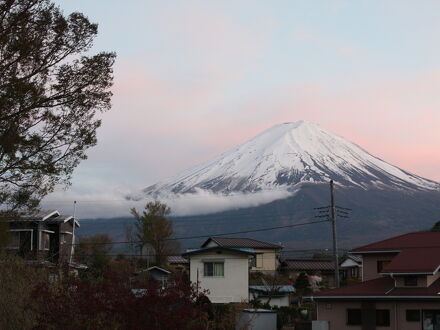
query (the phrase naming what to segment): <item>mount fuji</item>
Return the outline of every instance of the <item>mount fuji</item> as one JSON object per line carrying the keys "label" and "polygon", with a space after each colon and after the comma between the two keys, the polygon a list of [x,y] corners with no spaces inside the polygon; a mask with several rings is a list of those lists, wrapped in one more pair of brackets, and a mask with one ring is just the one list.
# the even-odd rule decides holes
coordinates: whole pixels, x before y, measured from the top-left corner
{"label": "mount fuji", "polygon": [[[335,197],[337,205],[351,209],[350,219],[340,218],[337,223],[340,247],[350,248],[410,231],[429,229],[435,222],[440,220],[440,184],[411,173],[390,164],[372,155],[357,145],[306,120],[274,126],[251,139],[211,160],[127,197],[128,200],[142,201],[154,198],[166,202],[174,210],[179,206],[189,207],[193,213],[173,213],[171,218],[176,236],[211,236],[219,233],[244,232],[254,229],[281,226],[279,230],[252,232],[241,236],[282,243],[287,247],[302,248],[327,248],[331,246],[331,232],[329,223],[323,222],[291,229],[289,225],[317,221],[315,208],[329,205],[329,179],[335,180]],[[124,234],[124,225],[133,218],[116,218],[112,220],[102,219],[114,232],[115,238]],[[90,221],[82,226],[83,232],[94,233],[93,225],[100,221]],[[198,246],[202,239],[198,242],[193,240],[182,240],[183,247]],[[271,194],[271,198],[256,200],[256,196]],[[239,197],[241,203],[231,203]],[[227,207],[218,208],[220,204]]]}
{"label": "mount fuji", "polygon": [[325,183],[332,179],[339,185],[345,187],[357,187],[363,189],[375,188],[397,190],[440,190],[440,184],[408,172],[390,164],[372,155],[357,145],[339,136],[325,130],[316,124],[306,121],[300,121],[292,123],[286,123],[274,126],[242,144],[224,153],[210,161],[194,167],[176,176],[147,188],[143,190],[144,194],[156,197],[178,194],[193,193],[198,190],[202,190],[225,195],[237,192],[247,193],[279,189],[293,190],[300,183]]}

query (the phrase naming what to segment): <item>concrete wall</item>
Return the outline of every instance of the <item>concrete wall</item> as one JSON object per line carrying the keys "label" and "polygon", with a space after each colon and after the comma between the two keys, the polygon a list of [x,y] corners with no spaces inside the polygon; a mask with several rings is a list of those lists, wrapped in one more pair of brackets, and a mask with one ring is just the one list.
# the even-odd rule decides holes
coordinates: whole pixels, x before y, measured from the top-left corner
{"label": "concrete wall", "polygon": [[[243,254],[227,253],[224,251],[219,251],[220,253],[210,251],[208,252],[189,256],[190,262],[190,278],[192,283],[197,283],[197,273],[201,291],[208,288],[209,292],[208,296],[212,303],[224,303],[248,301],[249,279],[249,257]],[[224,277],[204,277],[204,261],[224,261]]]}
{"label": "concrete wall", "polygon": [[251,330],[277,330],[277,315],[275,311],[257,310],[252,311],[250,310],[244,310],[240,316],[235,329],[238,330],[246,329]]}
{"label": "concrete wall", "polygon": [[[386,309],[390,310],[390,327],[374,327],[374,329],[381,330],[422,330],[422,321],[418,322],[406,322],[406,310],[409,309],[426,310],[433,309],[440,310],[440,303],[425,301],[407,301],[397,301],[391,302],[375,302],[375,309]],[[317,302],[317,319],[322,320],[329,321],[329,330],[362,330],[362,326],[347,325],[347,309],[351,308],[356,309],[361,309],[362,302],[356,301],[330,302]]]}
{"label": "concrete wall", "polygon": [[391,253],[378,253],[376,254],[367,254],[363,255],[363,272],[362,277],[363,275],[362,281],[365,281],[381,277],[383,276],[377,273],[377,261],[390,261],[398,254],[394,253],[390,254]]}

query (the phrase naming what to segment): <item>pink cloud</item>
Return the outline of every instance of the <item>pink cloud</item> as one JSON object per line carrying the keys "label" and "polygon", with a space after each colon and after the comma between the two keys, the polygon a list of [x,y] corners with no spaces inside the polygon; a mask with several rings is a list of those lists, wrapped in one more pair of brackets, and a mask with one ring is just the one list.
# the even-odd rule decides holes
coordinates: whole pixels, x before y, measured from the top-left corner
{"label": "pink cloud", "polygon": [[[246,108],[247,113],[252,111],[257,113],[266,111],[268,120],[266,122],[268,126],[276,123],[306,119],[319,123],[324,127],[357,143],[375,155],[380,157],[387,161],[417,174],[440,181],[440,174],[438,170],[440,166],[440,132],[438,128],[440,124],[440,72],[435,72],[402,78],[390,77],[373,77],[359,85],[340,87],[328,86],[321,84],[306,84],[302,86],[285,86],[284,90],[275,92],[276,101],[272,101],[274,105],[269,112],[258,105],[251,110]],[[268,107],[270,100],[263,100],[264,108]],[[258,104],[257,100],[252,104]]]}

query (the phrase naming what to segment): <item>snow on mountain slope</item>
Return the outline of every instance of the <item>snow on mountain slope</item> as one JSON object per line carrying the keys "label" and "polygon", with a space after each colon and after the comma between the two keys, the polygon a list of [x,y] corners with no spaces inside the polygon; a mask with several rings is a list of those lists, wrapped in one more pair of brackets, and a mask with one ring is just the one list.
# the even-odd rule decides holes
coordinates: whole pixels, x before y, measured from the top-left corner
{"label": "snow on mountain slope", "polygon": [[360,187],[366,189],[373,187],[384,189],[436,190],[440,189],[440,184],[405,171],[373,156],[355,144],[325,130],[313,123],[305,121],[291,122],[274,126],[242,144],[226,152],[212,160],[187,170],[180,174],[169,179],[144,189],[143,193],[153,196],[171,194],[190,193],[201,189],[216,193],[227,194],[235,192],[250,192],[280,189],[293,189],[296,184],[307,182],[320,183],[327,182],[331,179],[335,180],[337,184],[350,187]]}

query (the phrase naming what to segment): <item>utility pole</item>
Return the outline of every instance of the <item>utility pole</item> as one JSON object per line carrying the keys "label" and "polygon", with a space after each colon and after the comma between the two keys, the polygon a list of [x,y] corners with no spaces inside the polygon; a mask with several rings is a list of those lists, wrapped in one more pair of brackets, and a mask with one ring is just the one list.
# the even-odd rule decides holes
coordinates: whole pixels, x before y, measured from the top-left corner
{"label": "utility pole", "polygon": [[74,201],[73,210],[73,221],[72,236],[71,249],[70,254],[69,263],[72,263],[74,251],[75,241],[75,225],[76,219],[75,221],[76,205],[76,201]]}
{"label": "utility pole", "polygon": [[338,253],[337,244],[336,223],[336,208],[334,198],[334,183],[332,179],[330,182],[330,189],[331,203],[330,208],[332,227],[333,245],[333,249],[335,268],[335,282],[337,288],[341,287],[340,286],[339,271],[339,266]]}

